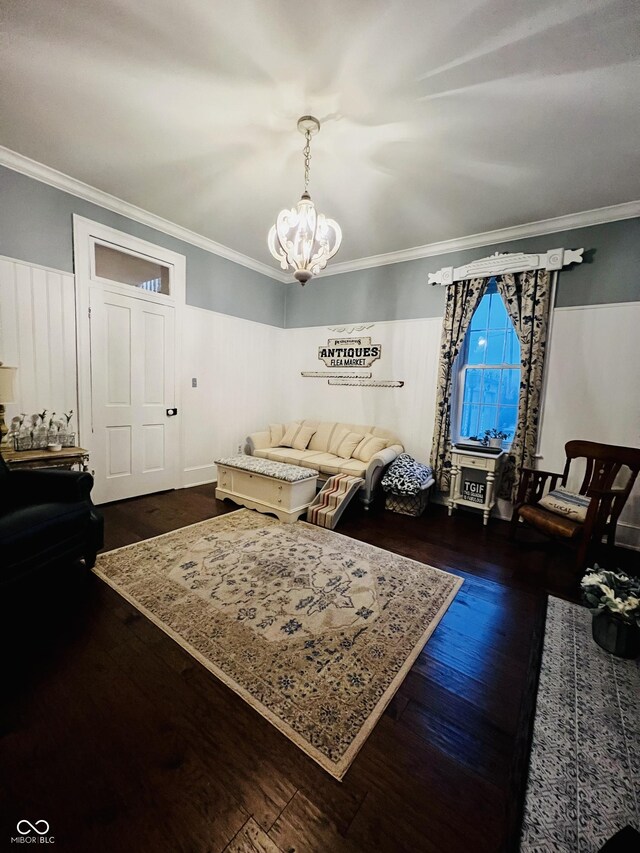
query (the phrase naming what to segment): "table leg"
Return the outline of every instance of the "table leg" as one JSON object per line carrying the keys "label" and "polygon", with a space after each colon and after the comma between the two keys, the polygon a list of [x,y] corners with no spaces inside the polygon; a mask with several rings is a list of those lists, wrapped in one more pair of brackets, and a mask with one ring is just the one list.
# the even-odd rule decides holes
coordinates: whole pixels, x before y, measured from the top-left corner
{"label": "table leg", "polygon": [[493,496],[495,476],[495,472],[488,472],[486,478],[487,488],[486,503],[486,507],[483,512],[483,524],[487,526],[493,504]]}
{"label": "table leg", "polygon": [[451,516],[455,507],[454,497],[458,492],[458,479],[460,468],[452,465],[451,471],[450,492],[450,496],[448,502],[448,516]]}

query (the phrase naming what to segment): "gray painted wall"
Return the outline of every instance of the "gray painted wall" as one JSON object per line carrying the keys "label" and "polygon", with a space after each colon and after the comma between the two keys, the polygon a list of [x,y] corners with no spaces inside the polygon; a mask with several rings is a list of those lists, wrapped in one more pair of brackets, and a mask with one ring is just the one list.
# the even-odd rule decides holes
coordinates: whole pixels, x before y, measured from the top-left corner
{"label": "gray painted wall", "polygon": [[446,288],[429,286],[428,274],[446,266],[456,267],[496,252],[541,252],[554,248],[585,248],[585,261],[561,272],[558,279],[556,307],[640,301],[640,219],[636,218],[504,243],[411,261],[331,276],[323,276],[301,288],[297,285],[287,285],[285,327],[296,327],[443,316]]}
{"label": "gray painted wall", "polygon": [[108,210],[4,167],[0,167],[0,254],[13,258],[69,272],[73,272],[72,229],[72,214],[77,214],[182,254],[186,256],[186,301],[190,305],[280,327],[284,325],[286,285],[259,273]]}
{"label": "gray painted wall", "polygon": [[0,251],[2,255],[71,272],[73,268],[72,241],[72,216],[73,212],[186,255],[187,261],[187,304],[280,327],[296,327],[442,316],[446,289],[428,285],[428,274],[444,266],[458,266],[497,251],[545,251],[550,248],[585,248],[585,262],[559,274],[556,306],[564,307],[640,300],[640,218],[556,233],[338,275],[320,277],[303,288],[296,284],[282,284],[268,277],[4,167],[0,167]]}

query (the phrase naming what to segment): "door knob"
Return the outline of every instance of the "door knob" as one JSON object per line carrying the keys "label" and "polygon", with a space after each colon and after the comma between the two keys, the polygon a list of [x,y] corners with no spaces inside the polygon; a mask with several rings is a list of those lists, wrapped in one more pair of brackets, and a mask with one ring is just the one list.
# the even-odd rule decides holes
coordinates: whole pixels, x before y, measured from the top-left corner
{"label": "door knob", "polygon": [[179,410],[175,407],[171,408],[167,408],[166,411],[166,415],[167,417],[171,417],[177,415],[178,411]]}

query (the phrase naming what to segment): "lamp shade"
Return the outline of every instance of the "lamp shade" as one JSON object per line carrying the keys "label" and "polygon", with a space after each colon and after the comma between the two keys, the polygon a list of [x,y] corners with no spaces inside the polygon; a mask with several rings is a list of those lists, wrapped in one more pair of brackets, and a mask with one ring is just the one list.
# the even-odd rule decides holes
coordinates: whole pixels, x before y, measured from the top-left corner
{"label": "lamp shade", "polygon": [[15,376],[18,369],[14,367],[0,366],[0,403],[7,403],[14,402],[15,396]]}

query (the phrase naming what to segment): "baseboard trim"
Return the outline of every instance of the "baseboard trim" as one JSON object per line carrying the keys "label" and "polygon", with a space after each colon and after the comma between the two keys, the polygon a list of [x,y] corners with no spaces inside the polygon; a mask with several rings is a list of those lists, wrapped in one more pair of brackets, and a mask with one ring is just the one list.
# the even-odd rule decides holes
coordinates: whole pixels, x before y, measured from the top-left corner
{"label": "baseboard trim", "polygon": [[180,488],[187,488],[195,486],[204,485],[214,482],[217,477],[217,469],[214,463],[208,463],[208,464],[189,466],[183,469],[182,478],[182,482]]}

